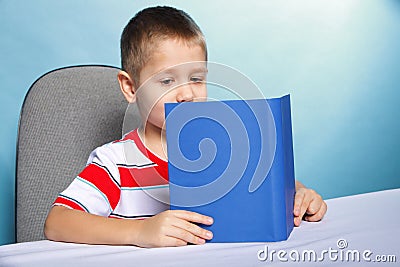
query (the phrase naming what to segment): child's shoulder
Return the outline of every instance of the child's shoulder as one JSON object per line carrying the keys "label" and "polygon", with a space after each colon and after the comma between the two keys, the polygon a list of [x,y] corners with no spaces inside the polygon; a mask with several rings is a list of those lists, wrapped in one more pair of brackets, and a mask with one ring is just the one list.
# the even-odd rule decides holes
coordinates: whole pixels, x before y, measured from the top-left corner
{"label": "child's shoulder", "polygon": [[121,139],[120,139],[107,143],[99,147],[92,151],[90,155],[88,160],[88,164],[93,162],[97,162],[103,165],[125,165],[136,164],[148,161],[143,148],[144,146],[138,134],[136,129],[124,135]]}

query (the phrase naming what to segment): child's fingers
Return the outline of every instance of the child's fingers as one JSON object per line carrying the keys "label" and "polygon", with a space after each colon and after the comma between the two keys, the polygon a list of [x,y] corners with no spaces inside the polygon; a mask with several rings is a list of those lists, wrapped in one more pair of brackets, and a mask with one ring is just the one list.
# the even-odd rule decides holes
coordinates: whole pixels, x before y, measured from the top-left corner
{"label": "child's fingers", "polygon": [[296,217],[300,216],[301,206],[303,202],[303,198],[304,200],[305,195],[304,191],[300,190],[298,190],[295,195],[294,206],[294,210],[293,212]]}
{"label": "child's fingers", "polygon": [[319,209],[315,214],[306,216],[305,219],[308,221],[313,222],[320,221],[324,216],[327,210],[327,206],[325,202],[322,202]]}
{"label": "child's fingers", "polygon": [[294,212],[293,210],[294,216],[294,224],[295,226],[299,226],[301,222],[302,218],[300,217],[301,211],[301,207],[305,196],[304,192],[301,191],[303,190],[298,190],[296,193],[294,203]]}
{"label": "child's fingers", "polygon": [[189,232],[196,236],[197,236],[203,239],[207,239],[208,240],[212,238],[213,236],[212,232],[202,228],[196,225],[185,220],[181,219],[182,220],[177,220],[173,222],[173,225],[184,230]]}
{"label": "child's fingers", "polygon": [[176,217],[188,221],[196,223],[199,223],[207,225],[211,225],[213,222],[213,218],[194,212],[182,210],[177,210],[173,211]]}
{"label": "child's fingers", "polygon": [[294,222],[295,226],[299,226],[301,222],[303,217],[306,212],[311,200],[310,195],[311,194],[307,194],[305,189],[301,189],[296,192],[294,207],[294,216],[295,214]]}
{"label": "child's fingers", "polygon": [[317,221],[321,220],[326,212],[327,208],[326,204],[323,200],[321,196],[311,189],[299,188],[296,192],[294,204],[294,208],[293,212],[295,216],[294,221],[295,226],[299,226],[303,218],[309,221]]}
{"label": "child's fingers", "polygon": [[312,215],[317,213],[321,208],[324,201],[323,201],[321,196],[317,194],[314,194],[312,197],[311,202],[310,202],[306,212],[308,216],[309,215]]}
{"label": "child's fingers", "polygon": [[294,209],[294,215],[301,218],[306,212],[309,206],[311,200],[310,195],[311,194],[306,194],[305,190],[299,190],[296,194],[295,198]]}
{"label": "child's fingers", "polygon": [[204,244],[205,242],[206,241],[202,238],[186,230],[179,227],[171,227],[166,235],[173,238],[179,239],[185,242],[185,243],[200,244]]}

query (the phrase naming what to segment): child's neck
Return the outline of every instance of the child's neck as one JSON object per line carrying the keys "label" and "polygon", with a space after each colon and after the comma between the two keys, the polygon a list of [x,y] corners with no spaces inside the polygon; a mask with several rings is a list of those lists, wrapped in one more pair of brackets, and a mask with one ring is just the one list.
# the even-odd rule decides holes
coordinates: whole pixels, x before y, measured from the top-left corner
{"label": "child's neck", "polygon": [[138,132],[138,133],[147,149],[148,149],[154,154],[160,158],[160,159],[167,160],[167,152],[166,139],[165,130],[161,129],[150,124],[146,124],[144,128],[140,128]]}

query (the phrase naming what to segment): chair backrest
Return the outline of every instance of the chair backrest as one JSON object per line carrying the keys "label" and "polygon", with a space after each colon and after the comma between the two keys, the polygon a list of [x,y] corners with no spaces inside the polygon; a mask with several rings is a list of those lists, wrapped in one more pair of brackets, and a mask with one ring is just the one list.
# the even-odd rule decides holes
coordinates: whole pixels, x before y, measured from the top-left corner
{"label": "chair backrest", "polygon": [[[16,184],[16,238],[17,242],[31,241],[44,239],[43,228],[47,214],[58,193],[65,189],[86,164],[90,152],[97,147],[108,142],[121,138],[124,118],[128,105],[119,89],[117,78],[118,68],[107,66],[74,66],[55,70],[48,73],[36,80],[29,90],[25,98],[21,112],[19,123],[17,151]],[[136,118],[134,122],[130,121],[132,128],[140,126],[139,114],[135,114]]]}

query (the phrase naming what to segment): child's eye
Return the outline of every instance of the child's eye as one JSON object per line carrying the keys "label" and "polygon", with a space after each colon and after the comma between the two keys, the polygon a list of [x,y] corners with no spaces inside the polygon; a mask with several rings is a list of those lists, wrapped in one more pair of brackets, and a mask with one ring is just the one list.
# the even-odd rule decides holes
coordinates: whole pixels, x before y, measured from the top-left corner
{"label": "child's eye", "polygon": [[189,80],[191,80],[191,82],[198,83],[200,83],[204,81],[205,80],[201,77],[193,77]]}
{"label": "child's eye", "polygon": [[163,79],[160,81],[162,85],[171,85],[174,81],[174,80],[170,78],[165,78],[167,79]]}

